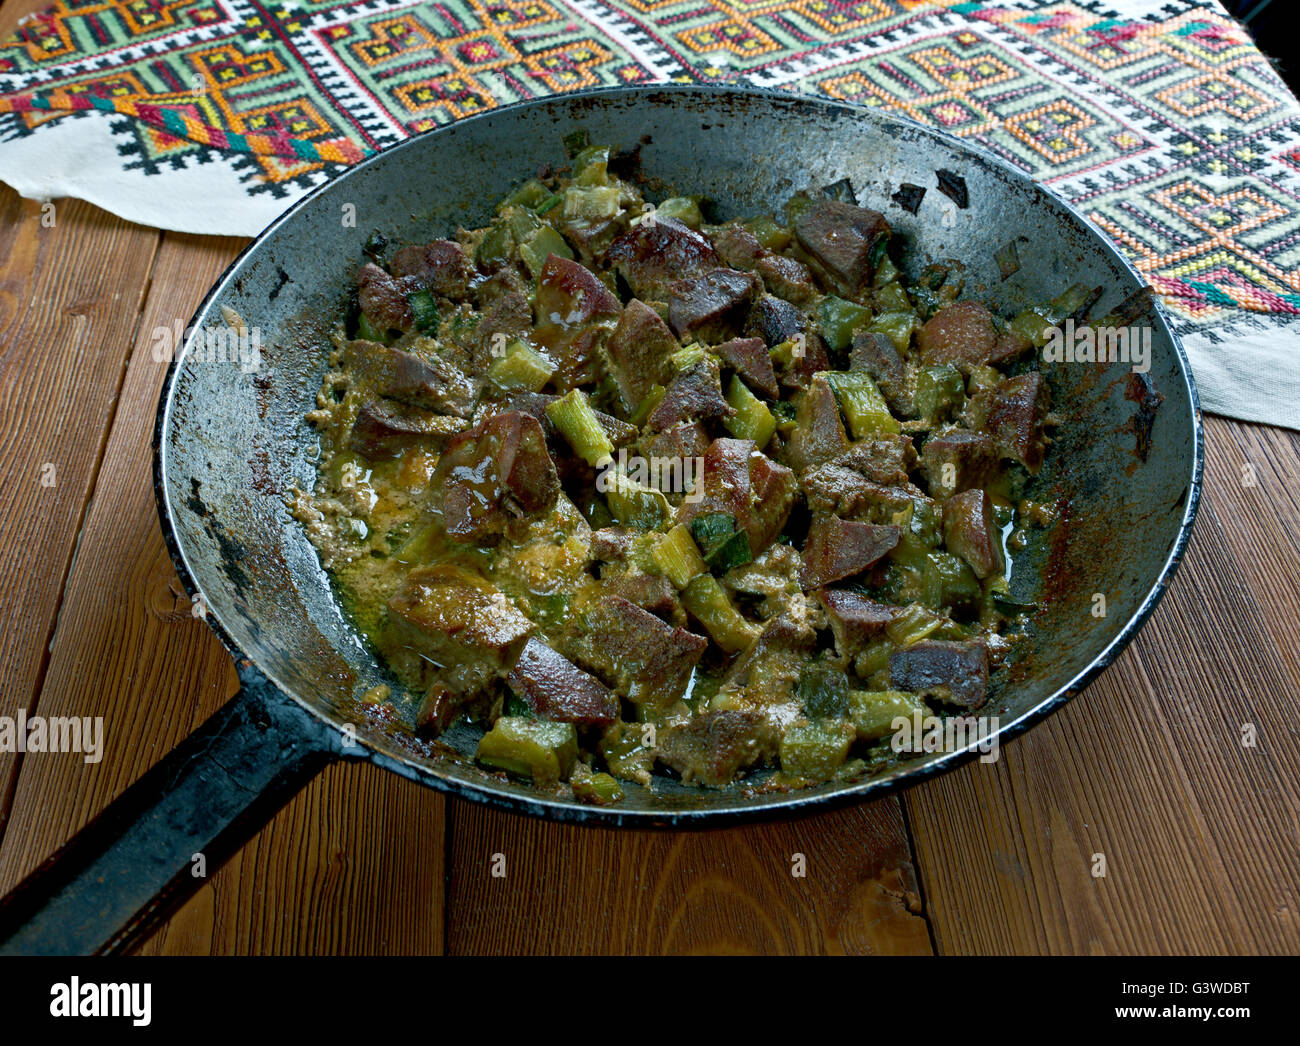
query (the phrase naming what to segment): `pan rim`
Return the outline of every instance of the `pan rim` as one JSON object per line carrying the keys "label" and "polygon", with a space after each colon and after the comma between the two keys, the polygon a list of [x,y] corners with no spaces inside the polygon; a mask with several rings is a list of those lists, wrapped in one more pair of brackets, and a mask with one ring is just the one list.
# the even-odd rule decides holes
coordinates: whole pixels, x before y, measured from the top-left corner
{"label": "pan rim", "polygon": [[[580,105],[584,99],[646,96],[658,93],[758,97],[793,107],[803,105],[838,111],[852,118],[870,120],[934,139],[1046,196],[1091,232],[1096,245],[1143,287],[1148,283],[1098,226],[1057,193],[998,156],[927,124],[835,99],[746,85],[657,83],[630,87],[602,87],[510,103],[427,131],[379,151],[311,190],[265,227],[226,267],[196,308],[185,330],[190,333],[171,358],[161,390],[153,437],[153,486],[164,543],[188,597],[203,597],[172,522],[173,509],[168,490],[166,433],[171,419],[180,362],[190,350],[198,324],[236,272],[280,227],[321,196],[394,151],[416,147],[423,139],[510,112],[563,102]],[[797,817],[884,797],[966,764],[979,754],[974,744],[913,766],[903,764],[884,775],[855,783],[737,800],[737,805],[721,809],[623,810],[540,796],[528,796],[443,774],[434,766],[396,757],[357,734],[360,758],[444,793],[502,809],[559,822],[611,828],[711,828]],[[1192,457],[1183,514],[1176,537],[1142,602],[1108,644],[1063,686],[995,732],[999,744],[1016,738],[1054,713],[1096,679],[1134,639],[1163,597],[1185,555],[1201,501],[1205,456],[1205,437],[1198,392],[1187,354],[1160,301],[1152,296],[1153,314],[1174,348],[1192,419]],[[237,663],[249,664],[265,676],[286,699],[296,703],[331,731],[342,734],[340,723],[283,683],[242,649],[212,610],[204,619]]]}

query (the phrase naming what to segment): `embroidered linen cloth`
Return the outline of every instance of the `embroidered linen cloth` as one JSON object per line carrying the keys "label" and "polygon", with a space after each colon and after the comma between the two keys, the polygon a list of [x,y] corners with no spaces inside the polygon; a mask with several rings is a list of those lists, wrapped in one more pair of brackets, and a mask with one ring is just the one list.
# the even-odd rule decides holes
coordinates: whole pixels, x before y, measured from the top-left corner
{"label": "embroidered linen cloth", "polygon": [[62,0],[24,23],[0,48],[0,178],[29,198],[81,197],[133,221],[180,231],[253,235],[309,189],[382,147],[452,120],[521,99],[603,85],[724,80],[811,93],[878,107],[942,127],[1009,160],[1072,201],[1119,244],[1167,304],[1190,356],[1206,410],[1300,429],[1300,376],[1295,343],[1300,314],[1300,106],[1242,27],[1212,0],[959,3],[954,0],[245,0]]}

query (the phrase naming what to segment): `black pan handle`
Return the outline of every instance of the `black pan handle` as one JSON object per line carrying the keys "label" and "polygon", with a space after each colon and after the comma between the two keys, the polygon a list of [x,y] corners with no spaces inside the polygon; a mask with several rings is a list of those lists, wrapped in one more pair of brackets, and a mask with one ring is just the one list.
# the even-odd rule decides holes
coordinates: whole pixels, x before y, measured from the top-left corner
{"label": "black pan handle", "polygon": [[207,880],[197,873],[201,860],[209,877],[315,774],[343,753],[344,735],[316,719],[267,680],[247,661],[239,665],[241,692],[131,786],[0,902],[0,954],[76,955],[124,951]]}

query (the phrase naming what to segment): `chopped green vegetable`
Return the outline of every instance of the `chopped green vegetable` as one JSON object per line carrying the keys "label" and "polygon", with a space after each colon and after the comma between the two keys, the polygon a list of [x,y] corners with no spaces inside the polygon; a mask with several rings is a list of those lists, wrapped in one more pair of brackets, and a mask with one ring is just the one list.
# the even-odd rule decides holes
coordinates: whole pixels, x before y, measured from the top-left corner
{"label": "chopped green vegetable", "polygon": [[684,589],[695,577],[708,573],[708,567],[701,555],[695,542],[686,526],[677,525],[661,538],[652,553],[653,562],[659,571],[670,580],[677,589]]}
{"label": "chopped green vegetable", "polygon": [[545,386],[556,368],[546,358],[519,340],[509,342],[505,355],[493,361],[488,370],[488,378],[499,388],[509,391],[523,390],[535,393]]}
{"label": "chopped green vegetable", "polygon": [[676,220],[698,231],[704,222],[697,197],[671,197],[661,202],[657,207],[655,212],[658,217]]}
{"label": "chopped green vegetable", "polygon": [[776,252],[784,250],[790,243],[792,238],[789,230],[780,225],[771,216],[758,216],[743,223],[765,249]]}
{"label": "chopped green vegetable", "polygon": [[591,407],[585,392],[575,388],[561,398],[546,405],[546,413],[548,418],[573,449],[575,453],[593,467],[602,468],[612,460],[613,446]]}
{"label": "chopped green vegetable", "polygon": [[913,401],[916,412],[922,418],[932,422],[945,419],[959,409],[965,398],[965,382],[960,372],[950,364],[924,368],[919,371]]}
{"label": "chopped green vegetable", "polygon": [[546,186],[537,179],[532,179],[520,186],[505,198],[498,206],[498,212],[508,207],[519,206],[534,209],[551,195]]}
{"label": "chopped green vegetable", "polygon": [[727,653],[737,653],[745,649],[757,638],[759,631],[757,627],[744,619],[731,603],[726,593],[717,580],[710,574],[703,574],[693,579],[682,592],[682,600],[688,611],[698,619],[715,642]]}
{"label": "chopped green vegetable", "polygon": [[358,319],[356,338],[386,344],[388,340],[387,332],[376,326],[366,313],[360,312]]}
{"label": "chopped green vegetable", "polygon": [[620,524],[649,530],[658,528],[670,518],[672,510],[665,495],[660,491],[635,482],[622,473],[613,471],[606,478],[606,502],[614,519]]}
{"label": "chopped green vegetable", "polygon": [[408,295],[407,300],[413,312],[415,328],[424,334],[436,330],[440,321],[439,311],[431,291],[427,289],[421,289]]}
{"label": "chopped green vegetable", "polygon": [[751,439],[760,450],[769,443],[777,428],[776,420],[766,405],[753,394],[739,376],[732,374],[728,390],[727,402],[735,411],[734,415],[724,420],[725,427],[738,439]]}
{"label": "chopped green vegetable", "polygon": [[807,715],[814,719],[842,717],[846,713],[848,705],[849,683],[847,675],[841,668],[824,660],[806,662],[800,669],[796,692]]}
{"label": "chopped green vegetable", "polygon": [[820,331],[828,346],[834,351],[840,351],[848,347],[852,339],[854,330],[868,323],[872,316],[871,310],[865,306],[831,295],[826,295],[817,306],[817,317]]}
{"label": "chopped green vegetable", "polygon": [[906,352],[910,344],[912,335],[916,327],[916,316],[910,311],[899,310],[880,313],[872,318],[868,326],[867,330],[885,335],[900,354]]}
{"label": "chopped green vegetable", "polygon": [[573,253],[561,235],[549,226],[542,226],[526,239],[522,240],[519,247],[520,256],[534,278],[540,275],[547,259],[552,254],[567,259],[573,259]]}
{"label": "chopped green vegetable", "polygon": [[557,723],[514,716],[501,716],[479,742],[475,756],[479,763],[540,784],[554,783],[569,778],[577,755],[577,740],[574,725],[567,723]]}
{"label": "chopped green vegetable", "polygon": [[876,741],[895,733],[894,720],[899,717],[910,719],[919,710],[925,717],[931,712],[916,694],[904,691],[886,690],[882,691],[853,691],[848,696],[848,713],[858,738],[865,741]]}
{"label": "chopped green vegetable", "polygon": [[624,799],[624,792],[614,777],[605,773],[596,773],[580,779],[576,778],[571,782],[575,796],[582,801],[602,806],[616,804]]}
{"label": "chopped green vegetable", "polygon": [[828,372],[826,376],[835,394],[854,440],[874,439],[886,434],[895,434],[901,431],[901,424],[891,414],[883,397],[875,383],[865,371]]}
{"label": "chopped green vegetable", "polygon": [[845,760],[857,733],[852,724],[841,720],[818,720],[813,722],[799,723],[787,727],[781,738],[779,749],[781,767],[786,773],[811,780],[827,780]]}

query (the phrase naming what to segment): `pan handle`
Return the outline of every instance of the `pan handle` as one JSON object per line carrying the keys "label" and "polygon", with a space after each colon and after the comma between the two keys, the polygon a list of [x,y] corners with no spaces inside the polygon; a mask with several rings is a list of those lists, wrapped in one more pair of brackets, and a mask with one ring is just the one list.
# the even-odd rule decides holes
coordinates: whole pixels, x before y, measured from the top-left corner
{"label": "pan handle", "polygon": [[248,661],[238,665],[241,689],[235,697],[140,778],[0,902],[0,954],[70,955],[124,951],[193,892],[315,774],[342,753],[343,736],[311,715],[271,683]]}

